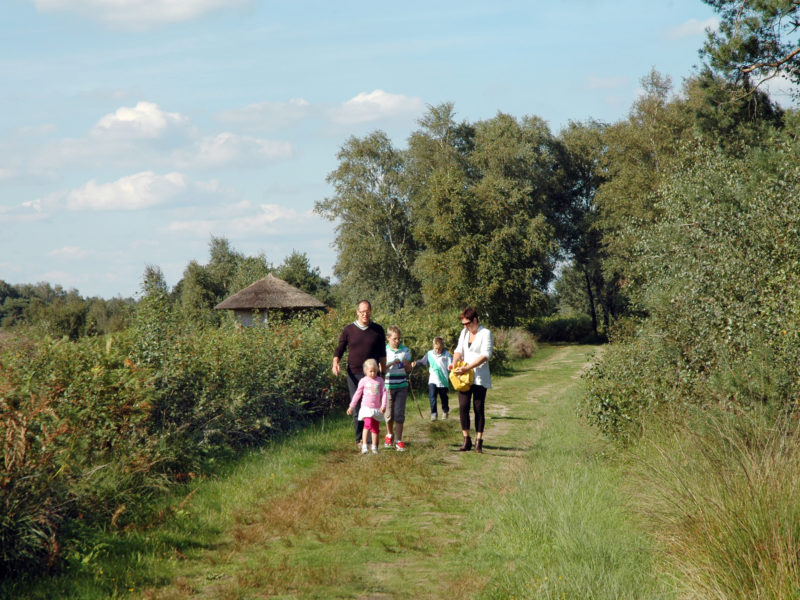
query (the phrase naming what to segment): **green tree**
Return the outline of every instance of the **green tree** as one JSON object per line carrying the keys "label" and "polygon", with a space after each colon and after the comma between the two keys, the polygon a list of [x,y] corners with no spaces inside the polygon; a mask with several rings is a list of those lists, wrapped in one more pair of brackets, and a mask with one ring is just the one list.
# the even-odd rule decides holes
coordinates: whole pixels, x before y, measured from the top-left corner
{"label": "green tree", "polygon": [[154,294],[168,294],[168,287],[162,269],[156,265],[146,265],[142,278],[141,289],[142,296],[146,296]]}
{"label": "green tree", "polygon": [[71,290],[65,294],[57,296],[50,303],[39,300],[31,303],[28,312],[27,320],[38,327],[47,334],[54,337],[66,337],[73,341],[86,334],[86,323],[89,306],[76,290]]}
{"label": "green tree", "polygon": [[607,149],[604,139],[606,125],[591,121],[584,124],[572,122],[560,133],[559,173],[562,178],[561,190],[564,195],[556,220],[558,235],[563,250],[570,261],[570,266],[562,272],[562,280],[555,285],[563,301],[574,309],[583,306],[586,313],[590,315],[594,334],[598,335],[598,306],[602,309],[605,331],[609,329],[611,321],[618,316],[622,309],[623,303],[614,279],[609,280],[605,275],[604,262],[607,256],[602,243],[604,232],[595,198],[598,188],[607,181],[607,170],[604,165],[604,155]]}
{"label": "green tree", "polygon": [[769,79],[782,75],[796,84],[800,84],[800,4],[795,0],[763,0],[753,1],[731,0],[703,0],[718,12],[721,20],[718,31],[709,32],[703,51],[711,67],[720,72],[728,79],[737,82],[755,80],[757,85]]}
{"label": "green tree", "polygon": [[219,316],[213,311],[213,307],[223,298],[226,290],[221,281],[209,267],[201,265],[193,260],[186,266],[181,283],[180,300],[183,313],[189,320],[213,323],[219,323]]}
{"label": "green tree", "polygon": [[540,312],[545,302],[544,292],[552,276],[557,247],[549,217],[552,212],[550,202],[554,197],[554,142],[544,122],[532,116],[518,120],[501,112],[494,118],[470,125],[456,122],[452,104],[444,104],[430,109],[409,141],[409,187],[413,211],[414,235],[421,250],[415,265],[425,303],[437,307],[473,304],[495,324],[513,324],[517,318]]}
{"label": "green tree", "polygon": [[215,298],[218,302],[237,290],[233,290],[231,284],[239,269],[240,264],[244,258],[242,254],[232,249],[228,240],[222,237],[212,236],[209,245],[210,260],[206,266],[208,273],[208,283]]}
{"label": "green tree", "polygon": [[235,274],[228,284],[228,295],[234,294],[257,281],[267,276],[271,270],[271,266],[263,252],[257,256],[248,256],[242,257],[237,261]]}
{"label": "green tree", "polygon": [[315,211],[327,219],[337,222],[335,244],[339,254],[334,269],[349,302],[366,296],[392,309],[400,308],[417,297],[419,285],[410,271],[417,251],[411,232],[409,205],[404,182],[404,153],[395,149],[385,132],[376,131],[361,139],[352,136],[338,152],[339,167],[328,175],[327,181],[334,186],[334,195],[316,203]]}
{"label": "green tree", "polygon": [[275,276],[315,297],[326,304],[330,305],[332,298],[331,285],[329,279],[321,276],[319,267],[312,267],[306,254],[295,251],[285,258],[283,263],[275,269]]}
{"label": "green tree", "polygon": [[212,236],[209,245],[210,260],[205,266],[195,261],[191,261],[185,270],[182,278],[174,292],[179,299],[185,316],[191,320],[218,324],[221,318],[220,314],[213,310],[214,306],[227,297],[266,275],[269,271],[269,266],[264,256],[254,257],[247,257],[233,249],[226,238]]}

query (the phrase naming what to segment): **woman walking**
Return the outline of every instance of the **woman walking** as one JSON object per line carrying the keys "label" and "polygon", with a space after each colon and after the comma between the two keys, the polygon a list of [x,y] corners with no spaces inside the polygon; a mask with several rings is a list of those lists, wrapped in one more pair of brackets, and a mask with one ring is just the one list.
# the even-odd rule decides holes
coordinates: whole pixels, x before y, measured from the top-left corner
{"label": "woman walking", "polygon": [[476,437],[474,451],[482,453],[483,437],[485,422],[485,402],[487,390],[491,388],[491,377],[488,362],[492,355],[493,347],[493,340],[491,332],[479,324],[477,311],[471,307],[466,307],[459,316],[463,327],[453,358],[454,365],[463,360],[467,365],[454,368],[454,372],[459,375],[474,370],[474,380],[468,391],[459,392],[459,410],[463,441],[459,451],[468,451],[473,448],[470,432],[470,414],[471,404],[474,409]]}

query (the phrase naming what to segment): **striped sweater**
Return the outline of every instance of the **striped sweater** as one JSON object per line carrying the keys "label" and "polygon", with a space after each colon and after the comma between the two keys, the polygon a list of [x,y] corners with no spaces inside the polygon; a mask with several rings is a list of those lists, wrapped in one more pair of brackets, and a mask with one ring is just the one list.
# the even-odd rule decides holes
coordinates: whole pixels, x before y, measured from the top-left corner
{"label": "striped sweater", "polygon": [[[391,390],[406,387],[408,386],[407,374],[403,365],[403,361],[411,361],[411,353],[409,348],[401,344],[396,350],[391,348],[387,343],[386,348],[386,362],[387,366],[386,381],[386,388]],[[400,361],[400,364],[395,363],[396,359]]]}

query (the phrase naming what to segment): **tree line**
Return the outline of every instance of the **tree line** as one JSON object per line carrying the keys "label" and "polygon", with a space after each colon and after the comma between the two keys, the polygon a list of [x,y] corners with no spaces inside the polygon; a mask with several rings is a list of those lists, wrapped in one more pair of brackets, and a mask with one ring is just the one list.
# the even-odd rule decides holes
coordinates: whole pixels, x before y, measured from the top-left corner
{"label": "tree line", "polygon": [[[142,296],[154,290],[163,293],[168,301],[189,321],[219,325],[225,315],[213,310],[214,306],[229,296],[271,273],[332,306],[336,304],[335,288],[327,277],[322,276],[318,267],[312,267],[305,253],[294,251],[277,266],[273,266],[264,255],[248,256],[233,249],[226,238],[212,236],[209,245],[210,259],[206,265],[194,260],[190,261],[177,284],[170,289],[158,265],[146,265],[142,277]],[[115,298],[83,297],[77,289],[66,290],[61,286],[43,282],[35,284],[10,284],[0,279],[0,327],[7,329],[22,326],[32,326],[46,334],[57,338],[64,337],[74,340],[86,336],[104,335],[121,331],[129,326],[140,298]]]}

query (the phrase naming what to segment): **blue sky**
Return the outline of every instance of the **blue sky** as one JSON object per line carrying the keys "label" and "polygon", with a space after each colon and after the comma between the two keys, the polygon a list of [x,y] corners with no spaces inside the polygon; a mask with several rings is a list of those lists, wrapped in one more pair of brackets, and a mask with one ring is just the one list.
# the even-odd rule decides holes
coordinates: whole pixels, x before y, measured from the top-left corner
{"label": "blue sky", "polygon": [[408,1],[404,3],[247,0],[4,0],[0,13],[0,280],[12,283],[50,282],[92,297],[136,296],[146,264],[160,266],[170,286],[177,283],[190,259],[207,263],[210,235],[226,237],[235,249],[248,255],[264,254],[275,265],[297,249],[326,275],[332,275],[334,224],[313,215],[314,202],[332,193],[324,178],[336,167],[336,152],[347,138],[382,128],[402,147],[428,105],[453,101],[458,118],[475,121],[503,113],[542,116],[555,134],[569,121],[624,119],[640,88],[640,79],[653,68],[672,77],[677,87],[698,63],[704,28],[716,26],[713,11],[699,0]]}

